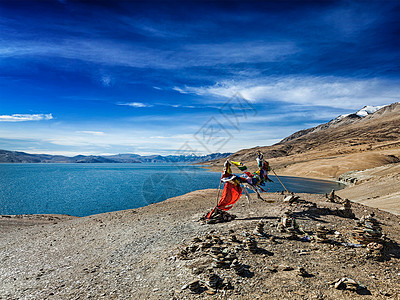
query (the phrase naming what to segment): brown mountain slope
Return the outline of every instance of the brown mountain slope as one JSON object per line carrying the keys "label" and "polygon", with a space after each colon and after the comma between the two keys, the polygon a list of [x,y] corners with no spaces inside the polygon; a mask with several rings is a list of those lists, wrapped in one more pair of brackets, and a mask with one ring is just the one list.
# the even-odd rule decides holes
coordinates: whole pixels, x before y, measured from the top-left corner
{"label": "brown mountain slope", "polygon": [[[362,170],[400,161],[398,157],[400,153],[400,103],[393,103],[364,118],[356,117],[351,115],[334,122],[330,122],[307,130],[298,132],[274,145],[241,150],[228,157],[233,160],[240,160],[246,162],[251,168],[254,164],[256,150],[261,150],[274,168],[282,174],[294,176],[302,176],[318,178],[336,178],[342,173],[354,170]],[[220,168],[223,160],[209,162],[215,169]]]}

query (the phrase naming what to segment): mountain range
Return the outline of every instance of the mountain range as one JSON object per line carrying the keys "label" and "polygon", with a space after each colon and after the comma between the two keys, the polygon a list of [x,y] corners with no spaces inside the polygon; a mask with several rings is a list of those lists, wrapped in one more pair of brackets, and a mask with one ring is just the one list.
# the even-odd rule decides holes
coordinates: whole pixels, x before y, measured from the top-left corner
{"label": "mountain range", "polygon": [[0,150],[0,163],[171,163],[176,162],[198,163],[228,157],[231,153],[215,153],[203,156],[193,155],[171,155],[165,156],[157,155],[143,156],[136,154],[123,154],[103,156],[89,156],[79,155],[71,157],[59,155],[37,154],[31,154],[23,152]]}

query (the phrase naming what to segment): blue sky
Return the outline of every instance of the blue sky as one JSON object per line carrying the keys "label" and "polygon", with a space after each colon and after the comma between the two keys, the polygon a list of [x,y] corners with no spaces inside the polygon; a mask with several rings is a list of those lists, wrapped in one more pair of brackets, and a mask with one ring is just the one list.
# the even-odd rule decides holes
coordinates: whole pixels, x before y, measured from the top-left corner
{"label": "blue sky", "polygon": [[2,1],[0,5],[0,149],[67,155],[132,153],[145,154],[167,154],[223,152],[233,152],[243,148],[273,144],[295,131],[317,125],[342,114],[354,112],[366,105],[382,105],[400,101],[400,1],[172,1]]}

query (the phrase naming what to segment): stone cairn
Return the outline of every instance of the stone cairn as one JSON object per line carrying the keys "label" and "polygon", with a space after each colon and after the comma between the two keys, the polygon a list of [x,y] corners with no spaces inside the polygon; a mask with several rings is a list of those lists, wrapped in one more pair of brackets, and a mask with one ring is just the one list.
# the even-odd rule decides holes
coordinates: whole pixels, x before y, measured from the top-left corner
{"label": "stone cairn", "polygon": [[371,215],[363,216],[357,223],[357,227],[353,230],[352,235],[352,239],[357,243],[366,245],[373,242],[378,243],[382,243],[381,239],[382,235],[381,229],[378,221],[374,218],[374,214],[369,214]]}
{"label": "stone cairn", "polygon": [[335,194],[335,190],[332,190],[329,194],[325,194],[326,199],[327,197],[327,202],[339,203],[343,202],[342,198],[339,196]]}
{"label": "stone cairn", "polygon": [[316,236],[315,238],[316,242],[321,243],[325,243],[329,241],[326,235],[327,235],[329,231],[326,227],[319,223],[318,222],[316,232]]}
{"label": "stone cairn", "polygon": [[219,283],[221,279],[218,275],[212,272],[211,271],[208,275],[208,280],[207,285],[210,289],[215,290],[218,288]]}
{"label": "stone cairn", "polygon": [[200,294],[202,292],[202,288],[200,284],[200,281],[198,280],[194,280],[190,282],[189,282],[187,286],[188,286],[189,289],[192,294]]}
{"label": "stone cairn", "polygon": [[343,207],[339,208],[337,211],[337,215],[347,218],[355,218],[355,216],[351,209],[351,202],[347,199],[345,199],[342,203]]}
{"label": "stone cairn", "polygon": [[383,245],[375,242],[373,242],[368,244],[367,243],[366,251],[367,249],[367,253],[366,258],[370,258],[377,261],[383,261],[384,257],[383,250]]}
{"label": "stone cairn", "polygon": [[245,239],[244,242],[246,249],[250,251],[252,253],[256,253],[258,250],[257,243],[254,237],[249,237]]}
{"label": "stone cairn", "polygon": [[230,267],[234,270],[236,274],[241,275],[245,272],[245,268],[244,268],[243,264],[241,264],[236,258],[232,263]]}
{"label": "stone cairn", "polygon": [[344,277],[340,279],[339,279],[332,283],[334,284],[335,289],[344,290],[350,290],[355,291],[359,289],[360,289],[360,287],[359,283],[352,279],[350,278]]}
{"label": "stone cairn", "polygon": [[265,222],[262,221],[258,222],[253,232],[253,234],[261,236],[264,236],[264,223]]}
{"label": "stone cairn", "polygon": [[295,219],[292,215],[292,211],[286,211],[278,224],[277,229],[280,232],[285,232],[289,233],[288,239],[294,239],[294,240],[298,239],[298,225]]}
{"label": "stone cairn", "polygon": [[237,239],[236,235],[233,235],[233,234],[229,237],[229,241],[233,243],[241,243],[241,241]]}
{"label": "stone cairn", "polygon": [[229,222],[235,219],[236,217],[236,216],[225,211],[217,208],[216,207],[214,211],[212,214],[209,219],[206,219],[207,214],[200,219],[204,221],[208,224],[213,224],[218,223]]}
{"label": "stone cairn", "polygon": [[219,246],[215,246],[210,247],[211,256],[213,260],[212,267],[217,268],[229,268],[232,263],[237,257],[235,253],[233,252],[228,248],[223,249]]}
{"label": "stone cairn", "polygon": [[297,229],[293,227],[289,227],[288,229],[287,227],[287,231],[289,234],[286,238],[289,240],[297,240],[299,239],[298,235],[298,231]]}

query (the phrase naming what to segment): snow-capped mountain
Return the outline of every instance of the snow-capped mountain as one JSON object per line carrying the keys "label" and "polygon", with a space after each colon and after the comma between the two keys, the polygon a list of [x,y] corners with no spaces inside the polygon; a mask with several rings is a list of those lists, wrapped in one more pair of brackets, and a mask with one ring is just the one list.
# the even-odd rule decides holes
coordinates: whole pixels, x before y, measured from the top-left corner
{"label": "snow-capped mountain", "polygon": [[[372,114],[382,108],[387,106],[389,105],[383,105],[381,106],[365,106],[361,109],[354,113],[353,114],[356,115],[360,117],[365,117],[371,114]],[[342,114],[344,115],[340,115],[331,121],[335,120],[339,121],[347,117],[352,114]]]}
{"label": "snow-capped mountain", "polygon": [[354,123],[364,119],[369,116],[372,117],[374,113],[379,111],[390,106],[396,105],[399,103],[394,103],[389,105],[375,106],[365,106],[361,109],[354,113],[340,115],[328,122],[317,126],[312,128],[307,129],[298,131],[279,142],[279,144],[285,143],[311,133],[314,133],[331,128],[335,128]]}
{"label": "snow-capped mountain", "polygon": [[389,105],[384,105],[380,106],[365,106],[354,114],[358,115],[360,117],[364,117],[375,112],[384,107]]}

